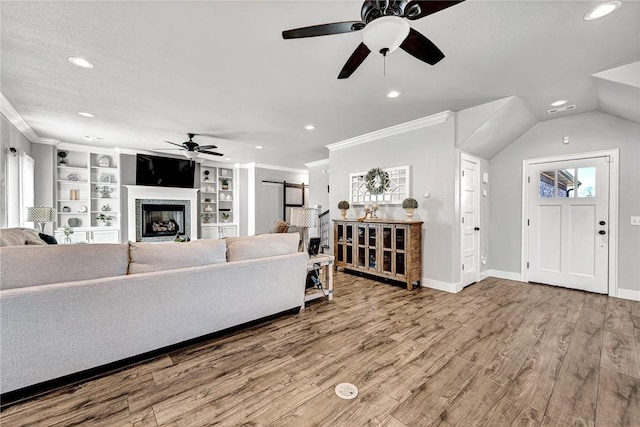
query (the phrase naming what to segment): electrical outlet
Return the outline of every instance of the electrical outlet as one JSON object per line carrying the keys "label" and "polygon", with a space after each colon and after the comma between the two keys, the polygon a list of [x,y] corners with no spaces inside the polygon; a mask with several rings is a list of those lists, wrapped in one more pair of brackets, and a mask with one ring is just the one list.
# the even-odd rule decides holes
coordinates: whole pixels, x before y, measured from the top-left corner
{"label": "electrical outlet", "polygon": [[640,216],[631,216],[630,223],[630,225],[635,226],[640,226]]}

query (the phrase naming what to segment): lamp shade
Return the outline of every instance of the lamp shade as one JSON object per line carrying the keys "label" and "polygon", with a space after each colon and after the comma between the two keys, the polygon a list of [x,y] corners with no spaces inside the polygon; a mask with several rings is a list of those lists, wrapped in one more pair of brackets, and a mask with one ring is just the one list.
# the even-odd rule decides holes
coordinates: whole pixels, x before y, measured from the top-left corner
{"label": "lamp shade", "polygon": [[408,35],[410,31],[410,25],[405,19],[394,16],[385,16],[376,19],[368,24],[363,30],[362,37],[363,43],[368,47],[370,51],[380,53],[384,49],[388,49],[387,54],[393,52],[401,45]]}
{"label": "lamp shade", "polygon": [[291,208],[290,223],[293,226],[309,228],[317,227],[317,210],[313,208],[295,207],[297,208]]}
{"label": "lamp shade", "polygon": [[27,208],[27,217],[26,221],[31,222],[53,222],[55,215],[55,209],[51,207],[45,207],[41,206],[39,207],[31,207]]}

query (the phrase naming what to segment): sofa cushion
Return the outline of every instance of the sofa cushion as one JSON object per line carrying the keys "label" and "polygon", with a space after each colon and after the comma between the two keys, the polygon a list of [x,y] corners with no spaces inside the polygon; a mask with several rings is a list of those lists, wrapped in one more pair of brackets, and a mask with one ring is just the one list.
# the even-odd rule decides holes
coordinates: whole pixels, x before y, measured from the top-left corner
{"label": "sofa cushion", "polygon": [[129,242],[129,251],[130,257],[129,274],[134,274],[188,267],[199,266],[226,262],[226,245],[223,240],[207,239],[201,239],[189,242],[168,242],[164,243],[138,242]]}
{"label": "sofa cushion", "polygon": [[33,245],[46,245],[46,242],[40,238],[38,234],[35,230],[24,228],[9,228],[0,230],[0,247],[10,246]]}
{"label": "sofa cushion", "polygon": [[299,233],[278,233],[276,234],[264,234],[245,237],[225,238],[227,245],[227,257],[228,261],[238,261],[294,253],[298,251]]}
{"label": "sofa cushion", "polygon": [[9,289],[57,283],[104,278],[115,276],[126,275],[128,266],[128,244],[76,244],[75,245],[13,246],[0,248],[0,289]]}

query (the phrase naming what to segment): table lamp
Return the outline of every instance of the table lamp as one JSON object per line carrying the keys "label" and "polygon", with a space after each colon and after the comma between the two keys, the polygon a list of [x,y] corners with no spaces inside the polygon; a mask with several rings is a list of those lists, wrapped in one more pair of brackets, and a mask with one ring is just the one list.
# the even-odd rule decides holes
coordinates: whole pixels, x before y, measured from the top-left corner
{"label": "table lamp", "polygon": [[27,208],[27,222],[33,222],[38,224],[40,229],[40,233],[44,234],[44,230],[46,223],[54,221],[55,217],[55,208],[49,207],[39,206],[41,207],[31,207]]}
{"label": "table lamp", "polygon": [[297,208],[291,208],[290,221],[290,225],[300,227],[302,230],[303,252],[307,250],[308,232],[308,228],[317,226],[317,210],[313,208],[295,207]]}

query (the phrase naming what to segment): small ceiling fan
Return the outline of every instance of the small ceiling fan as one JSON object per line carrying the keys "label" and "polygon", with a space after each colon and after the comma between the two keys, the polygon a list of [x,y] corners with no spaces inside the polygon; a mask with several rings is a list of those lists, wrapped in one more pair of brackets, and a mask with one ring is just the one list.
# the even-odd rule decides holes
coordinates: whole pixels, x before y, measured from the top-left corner
{"label": "small ceiling fan", "polygon": [[192,159],[196,158],[200,153],[212,155],[217,156],[223,156],[223,154],[216,152],[207,150],[218,148],[216,145],[200,145],[193,141],[192,138],[200,134],[191,133],[187,133],[189,140],[179,144],[169,141],[164,142],[180,147],[179,150],[183,151],[183,153],[187,158]]}
{"label": "small ceiling fan", "polygon": [[454,1],[406,0],[366,0],[363,4],[361,10],[362,21],[351,21],[331,23],[293,29],[281,32],[284,39],[293,39],[353,32],[363,30],[362,41],[349,58],[340,73],[337,79],[346,79],[355,71],[373,50],[385,56],[399,47],[416,58],[431,65],[435,64],[444,58],[444,54],[426,37],[410,27],[408,20],[417,20],[462,2],[463,0]]}

